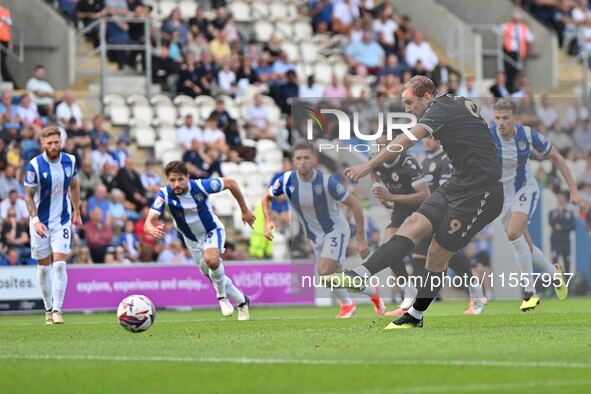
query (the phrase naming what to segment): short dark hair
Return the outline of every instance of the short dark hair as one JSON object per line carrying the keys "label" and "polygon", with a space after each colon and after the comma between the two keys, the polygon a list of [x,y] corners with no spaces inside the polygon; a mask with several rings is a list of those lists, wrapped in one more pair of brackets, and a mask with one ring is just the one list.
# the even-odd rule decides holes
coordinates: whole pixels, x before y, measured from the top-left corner
{"label": "short dark hair", "polygon": [[507,110],[512,111],[513,115],[517,113],[517,104],[513,101],[511,99],[505,98],[501,98],[495,103],[494,110],[497,111],[502,111]]}
{"label": "short dark hair", "polygon": [[179,173],[186,176],[189,174],[187,166],[181,161],[172,161],[167,164],[164,169],[166,177],[167,177],[172,173]]}
{"label": "short dark hair", "polygon": [[45,67],[46,66],[42,65],[39,64],[35,66],[34,70],[36,71],[40,69],[45,69]]}
{"label": "short dark hair", "polygon": [[425,76],[418,75],[413,77],[405,83],[403,90],[410,89],[412,90],[414,96],[419,97],[423,97],[427,92],[434,96],[438,93],[435,85],[433,81],[429,78]]}
{"label": "short dark hair", "polygon": [[293,147],[292,152],[294,153],[299,150],[308,150],[312,152],[314,155],[315,151],[315,148],[313,144],[307,140],[300,140],[300,141],[296,143]]}

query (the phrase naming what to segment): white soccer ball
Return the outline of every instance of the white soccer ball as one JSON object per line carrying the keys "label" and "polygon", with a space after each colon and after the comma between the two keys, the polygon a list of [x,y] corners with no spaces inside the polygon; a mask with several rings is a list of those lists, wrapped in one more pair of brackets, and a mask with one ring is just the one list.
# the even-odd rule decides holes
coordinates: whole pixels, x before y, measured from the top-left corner
{"label": "white soccer ball", "polygon": [[155,306],[149,298],[143,295],[131,295],[122,300],[118,307],[117,316],[119,324],[126,330],[133,333],[145,332],[154,322],[156,313]]}

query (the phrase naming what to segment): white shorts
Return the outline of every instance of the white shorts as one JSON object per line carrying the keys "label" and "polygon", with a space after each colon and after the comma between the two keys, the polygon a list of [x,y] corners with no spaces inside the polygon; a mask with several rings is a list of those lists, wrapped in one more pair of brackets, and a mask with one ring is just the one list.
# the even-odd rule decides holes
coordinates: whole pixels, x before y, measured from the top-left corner
{"label": "white shorts", "polygon": [[324,237],[323,241],[318,244],[313,245],[314,254],[318,262],[322,258],[334,260],[339,264],[346,256],[346,250],[350,237],[350,232],[348,228],[346,229],[337,229],[328,234]]}
{"label": "white shorts", "polygon": [[501,217],[502,222],[506,228],[508,224],[512,213],[519,212],[526,214],[528,217],[528,224],[531,219],[536,208],[540,195],[539,186],[535,183],[528,183],[512,196],[505,200]]}
{"label": "white shorts", "polygon": [[31,257],[36,260],[44,259],[52,255],[52,253],[59,253],[69,255],[71,252],[71,240],[72,234],[71,223],[69,222],[61,226],[51,229],[46,232],[46,237],[42,238],[36,233],[34,225],[30,224],[31,252]]}
{"label": "white shorts", "polygon": [[185,243],[191,254],[194,262],[198,264],[204,275],[209,275],[209,267],[207,266],[203,257],[203,252],[207,249],[215,248],[220,250],[220,253],[223,254],[225,250],[225,242],[226,238],[225,229],[216,229],[197,237],[197,242],[191,240],[184,236]]}

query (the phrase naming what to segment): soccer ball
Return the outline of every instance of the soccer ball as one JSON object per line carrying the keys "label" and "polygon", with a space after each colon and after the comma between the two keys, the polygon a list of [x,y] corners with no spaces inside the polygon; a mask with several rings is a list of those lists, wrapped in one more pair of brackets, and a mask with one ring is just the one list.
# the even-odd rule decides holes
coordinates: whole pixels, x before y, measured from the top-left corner
{"label": "soccer ball", "polygon": [[155,319],[155,313],[156,311],[154,305],[150,299],[143,295],[131,295],[122,300],[118,307],[117,316],[120,325],[126,330],[133,333],[138,333],[146,331],[153,323]]}

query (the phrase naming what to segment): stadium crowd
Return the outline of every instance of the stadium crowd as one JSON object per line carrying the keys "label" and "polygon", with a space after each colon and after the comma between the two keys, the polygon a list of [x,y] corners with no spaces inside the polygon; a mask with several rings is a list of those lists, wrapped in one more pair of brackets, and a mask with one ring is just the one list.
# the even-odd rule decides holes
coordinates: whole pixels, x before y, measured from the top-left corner
{"label": "stadium crowd", "polygon": [[[538,128],[570,160],[577,163],[575,175],[587,202],[591,202],[591,117],[579,99],[562,111],[546,95],[534,100],[526,75],[518,76],[515,89],[507,87],[505,73],[499,73],[489,92],[479,92],[472,76],[463,77],[442,56],[438,56],[409,16],[401,15],[390,6],[365,7],[372,2],[312,0],[298,12],[308,14],[315,34],[339,35],[341,51],[349,67],[349,74],[342,80],[333,74],[331,83],[323,86],[315,81],[314,75],[297,75],[277,35],[262,45],[240,32],[225,6],[217,7],[214,19],[206,19],[203,7],[196,7],[195,16],[185,21],[177,8],[161,23],[162,51],[154,56],[155,77],[170,93],[195,96],[221,94],[240,97],[253,87],[271,97],[283,112],[280,128],[291,131],[290,100],[294,98],[323,97],[334,99],[351,97],[350,78],[370,77],[373,83],[370,95],[379,98],[400,96],[401,85],[413,75],[429,75],[436,83],[440,93],[456,93],[470,97],[486,97],[480,100],[483,118],[492,123],[494,97],[513,96],[519,103],[521,122]],[[19,97],[3,91],[0,106],[0,177],[1,265],[31,264],[28,246],[28,214],[24,205],[23,170],[30,159],[40,152],[38,136],[43,127],[56,123],[64,129],[64,150],[76,157],[81,187],[84,227],[79,229],[73,239],[72,263],[108,263],[125,264],[141,261],[172,263],[190,263],[190,256],[180,243],[171,219],[166,217],[167,236],[161,243],[143,232],[143,224],[152,199],[162,182],[157,162],[150,160],[137,169],[131,157],[130,138],[107,128],[102,115],[82,113],[73,92],[67,91],[58,96],[45,75],[45,68],[40,64],[26,85],[27,92]],[[243,145],[237,123],[243,122],[248,139],[276,139],[277,131],[270,126],[270,115],[262,102],[264,97],[258,92],[251,103],[241,114],[241,119],[233,119],[220,99],[202,125],[187,114],[175,133],[192,178],[222,175],[221,164],[226,161],[254,160],[255,148]],[[73,22],[83,26],[102,16],[132,16],[149,18],[152,9],[139,0],[62,0],[57,3]],[[122,21],[109,23],[108,41],[120,43],[142,42],[144,31]],[[560,182],[555,167],[548,171],[539,166],[536,176],[541,184],[560,194]],[[114,53],[112,59],[122,67],[142,68],[140,53]],[[485,234],[467,249],[481,260],[483,251],[490,250],[490,234]],[[225,259],[245,258],[230,242]],[[375,247],[379,241],[379,232],[369,224],[368,237]],[[285,216],[285,206],[277,204],[276,215]],[[91,31],[88,38],[96,44],[97,37]],[[290,135],[282,145],[289,147]],[[591,231],[591,215],[586,219]]]}

